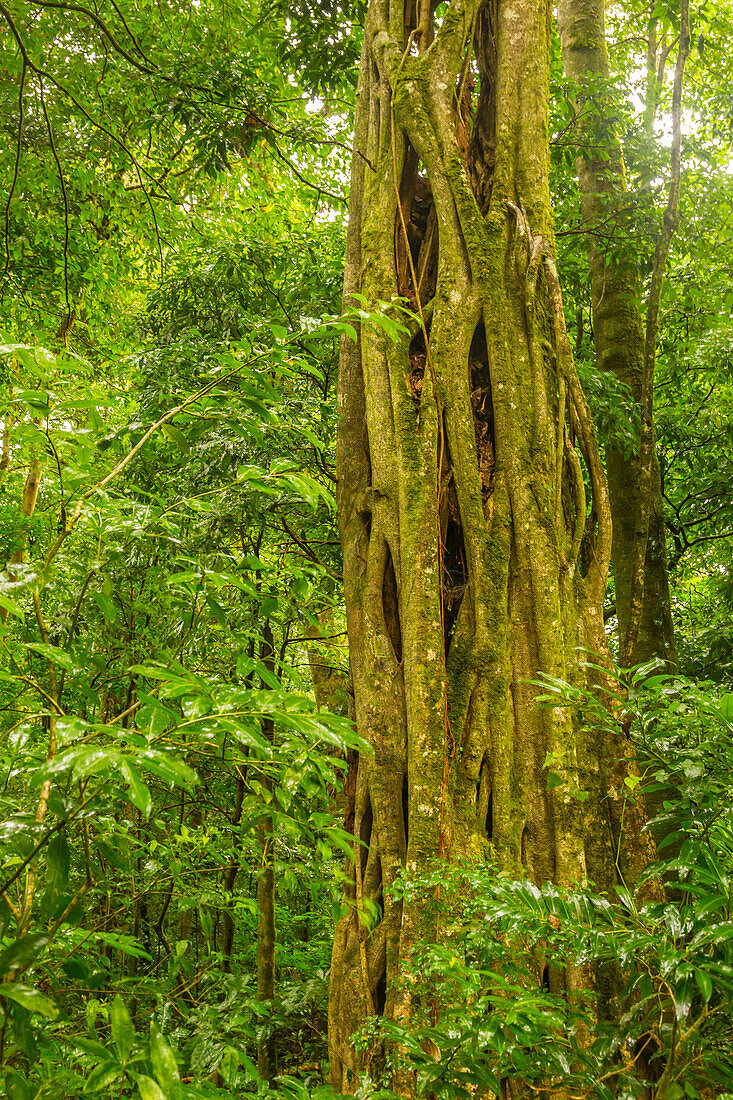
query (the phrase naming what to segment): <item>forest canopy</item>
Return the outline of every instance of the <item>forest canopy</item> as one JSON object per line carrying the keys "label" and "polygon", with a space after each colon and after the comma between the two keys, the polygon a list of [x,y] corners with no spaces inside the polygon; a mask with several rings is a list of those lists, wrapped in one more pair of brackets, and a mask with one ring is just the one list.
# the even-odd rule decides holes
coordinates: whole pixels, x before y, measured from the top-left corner
{"label": "forest canopy", "polygon": [[196,0],[1,0],[0,193],[0,1079],[8,1100],[94,1096],[160,1098],[377,1096],[695,1100],[733,1096],[733,288],[733,132],[730,1],[590,0],[336,0]]}

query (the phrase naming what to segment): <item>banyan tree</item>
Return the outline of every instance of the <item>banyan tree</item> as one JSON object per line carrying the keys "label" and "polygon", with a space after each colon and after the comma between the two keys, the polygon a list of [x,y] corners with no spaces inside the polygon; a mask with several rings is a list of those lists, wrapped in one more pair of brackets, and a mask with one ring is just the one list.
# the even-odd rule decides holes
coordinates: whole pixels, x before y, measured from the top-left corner
{"label": "banyan tree", "polygon": [[[436,935],[423,895],[398,900],[388,888],[403,871],[413,875],[440,859],[452,864],[488,858],[509,874],[569,886],[589,878],[611,891],[620,870],[631,878],[646,859],[641,807],[624,799],[625,747],[581,724],[571,710],[535,706],[542,675],[584,685],[606,651],[602,609],[611,545],[611,522],[606,484],[591,416],[577,378],[565,327],[555,254],[548,170],[548,117],[551,10],[547,0],[371,0],[366,18],[358,91],[344,294],[345,308],[362,311],[356,342],[344,336],[340,358],[338,492],[354,711],[358,731],[371,748],[357,760],[351,821],[357,844],[348,912],[336,928],[329,1019],[332,1084],[353,1092],[361,1066],[351,1036],[374,1013],[409,1024],[412,1009],[410,984],[399,979],[415,945]],[[552,981],[571,985],[586,978],[567,972]],[[547,754],[551,754],[556,785],[548,790]],[[359,913],[378,914],[368,932]]]}

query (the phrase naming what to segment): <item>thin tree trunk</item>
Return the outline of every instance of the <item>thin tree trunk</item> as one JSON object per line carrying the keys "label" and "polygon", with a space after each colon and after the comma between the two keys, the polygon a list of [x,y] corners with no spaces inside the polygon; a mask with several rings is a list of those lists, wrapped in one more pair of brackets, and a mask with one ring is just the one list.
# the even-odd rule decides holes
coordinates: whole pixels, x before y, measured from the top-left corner
{"label": "thin tree trunk", "polygon": [[331,608],[326,608],[319,616],[319,624],[306,627],[306,636],[314,641],[307,648],[308,661],[317,706],[341,716],[348,715],[348,670],[345,666],[347,654],[345,639],[334,635],[333,614]]}
{"label": "thin tree trunk", "polygon": [[[275,993],[275,888],[272,819],[268,818],[261,823],[258,836],[261,849],[261,864],[257,887],[257,996],[259,1001],[271,1006]],[[265,1021],[263,1034],[258,1042],[257,1055],[258,1073],[263,1080],[271,1083],[276,1073],[275,1054],[275,1037],[273,1028],[269,1021]]]}
{"label": "thin tree trunk", "polygon": [[[629,390],[642,419],[642,440],[632,456],[610,445],[605,449],[613,527],[612,557],[622,665],[636,665],[658,656],[673,667],[676,657],[667,568],[662,494],[652,415],[653,391],[645,364],[645,327],[637,267],[621,260],[594,233],[594,226],[615,216],[618,233],[631,231],[622,147],[615,129],[613,105],[609,101],[609,68],[605,34],[605,0],[559,0],[558,17],[565,69],[577,86],[576,103],[583,147],[576,161],[588,236],[596,361],[600,369],[611,371]],[[656,97],[656,63],[650,63],[653,77],[648,96]],[[652,26],[649,31],[656,58],[656,40]]]}
{"label": "thin tree trunk", "polygon": [[[228,907],[224,910],[223,918],[222,966],[225,973],[231,972],[231,959],[236,929],[233,912],[233,892],[237,876],[241,867],[241,819],[247,774],[248,747],[244,746],[245,763],[243,767],[236,765],[235,794],[235,804],[231,819],[232,835],[232,857],[224,878],[224,889],[227,897]],[[252,635],[248,644],[248,656],[252,662],[255,652],[255,639]],[[261,529],[253,551],[259,555],[263,534]],[[253,675],[250,671],[246,683],[251,686]]]}
{"label": "thin tree trunk", "polygon": [[[21,501],[21,515],[26,519],[30,520],[34,513],[38,497],[42,471],[42,463],[37,451],[36,445],[32,443],[28,472],[24,486]],[[7,576],[12,581],[15,577],[15,572],[11,566],[22,563],[28,534],[24,532],[21,537],[20,543],[6,564]],[[9,419],[6,423],[4,435],[2,463],[6,462],[6,448],[9,456]],[[7,621],[8,612],[7,608],[0,608],[0,623]]]}
{"label": "thin tree trunk", "polygon": [[[50,706],[42,721],[42,727],[47,734],[47,744],[46,759],[47,763],[54,759],[57,749],[57,717],[64,712],[60,709],[56,667],[52,660],[46,660],[48,690],[45,697]],[[30,864],[26,873],[24,893],[17,921],[19,938],[27,934],[30,928],[35,898],[37,871],[37,863]],[[36,805],[35,820],[38,825],[42,825],[46,819],[53,780],[49,777],[43,780],[38,796]],[[42,609],[38,592],[34,590],[32,598],[39,634],[43,643],[48,646],[50,640],[49,631]]]}
{"label": "thin tree trunk", "polygon": [[[363,1063],[350,1038],[367,1016],[377,1013],[408,1024],[426,1013],[402,977],[416,944],[441,938],[425,892],[398,901],[388,890],[399,873],[418,874],[438,858],[450,863],[492,857],[507,872],[568,886],[590,875],[601,888],[613,889],[623,815],[622,874],[632,882],[650,854],[639,802],[623,799],[628,748],[581,727],[570,712],[539,709],[533,682],[541,673],[583,684],[588,678],[579,646],[607,659],[602,610],[611,546],[610,508],[594,430],[575,372],[556,273],[548,178],[549,4],[537,0],[452,0],[438,28],[429,27],[431,4],[373,3],[368,9],[359,86],[345,279],[345,305],[377,313],[398,294],[411,300],[412,318],[389,307],[386,315],[409,331],[386,331],[382,317],[361,321],[358,342],[342,341],[339,389],[338,499],[356,721],[373,752],[359,758],[354,816],[355,864],[347,896],[353,907],[337,928],[333,950],[329,1026],[332,1085],[353,1092]],[[587,974],[571,971],[554,979],[569,988],[588,984]],[[472,110],[471,48],[482,82]],[[548,791],[547,754],[562,782]],[[381,917],[369,933],[361,916],[368,909]]]}
{"label": "thin tree trunk", "polygon": [[[275,891],[274,822],[270,814],[264,814],[258,829],[261,864],[257,885],[257,999],[271,1007],[275,994],[275,956],[276,940],[275,917]],[[274,1027],[265,1019],[262,1037],[258,1041],[257,1053],[258,1073],[263,1080],[271,1084],[276,1073],[276,1049]],[[270,672],[274,672],[275,666],[273,636],[268,619],[264,625],[260,659]],[[274,728],[272,720],[266,719],[262,724],[262,731],[267,740],[272,741]],[[263,791],[272,793],[272,780],[263,771],[262,778]]]}
{"label": "thin tree trunk", "polygon": [[235,923],[232,910],[233,902],[232,896],[236,878],[241,866],[240,838],[239,834],[245,787],[245,779],[241,768],[237,768],[235,804],[231,819],[232,839],[232,849],[231,862],[226,872],[224,880],[224,889],[228,906],[223,913],[222,968],[226,973],[231,973],[231,960],[235,931]]}
{"label": "thin tree trunk", "polygon": [[[641,418],[640,464],[643,475],[641,502],[641,519],[646,521],[650,541],[652,536],[654,484],[658,479],[653,418],[653,402],[658,328],[663,286],[669,253],[679,220],[679,199],[681,184],[682,94],[685,68],[690,48],[689,0],[680,0],[680,27],[672,93],[672,135],[668,199],[656,244],[646,310],[644,344],[644,364],[640,402]],[[629,664],[636,650],[643,614],[645,575],[645,548],[639,545],[632,562],[631,583],[630,620],[621,651],[622,662]]]}
{"label": "thin tree trunk", "polygon": [[[319,615],[319,625],[307,627],[306,634],[313,639],[313,644],[308,646],[308,659],[317,707],[354,720],[353,705],[353,695],[348,668],[343,667],[348,661],[348,652],[344,637],[333,634],[333,613],[328,607]],[[342,784],[332,793],[334,808],[343,819],[345,828],[349,830],[353,828],[356,779],[358,764],[358,753],[353,749],[348,749],[345,756],[346,766]]]}

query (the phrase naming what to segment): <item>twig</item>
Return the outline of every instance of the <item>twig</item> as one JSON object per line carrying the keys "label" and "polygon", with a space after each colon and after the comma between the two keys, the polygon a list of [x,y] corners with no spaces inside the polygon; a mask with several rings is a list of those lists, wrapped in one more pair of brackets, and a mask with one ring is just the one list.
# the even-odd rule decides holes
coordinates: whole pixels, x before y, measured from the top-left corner
{"label": "twig", "polygon": [[[155,70],[142,64],[129,54],[117,40],[105,23],[95,12],[76,4],[58,2],[58,0],[25,0],[37,7],[81,14],[91,20],[102,32],[116,51],[135,68],[147,75],[153,75]],[[126,29],[131,33],[125,22]]]}
{"label": "twig", "polygon": [[91,800],[93,796],[89,796],[73,811],[67,817],[62,819],[52,826],[36,845],[29,855],[5,883],[0,886],[0,895],[6,893],[8,889],[20,876],[29,864],[43,847],[48,843],[52,836],[59,832],[69,824],[88,804]]}
{"label": "twig", "polygon": [[72,515],[47,553],[43,567],[45,571],[67,538],[72,532],[80,518],[85,503],[96,493],[102,490],[128,466],[155,432],[159,428],[200,399],[217,386],[239,373],[244,367],[265,357],[266,353],[262,353],[235,368],[231,371],[213,380],[161,417],[147,429],[141,438],[122,460],[115,466],[111,472],[80,496]]}

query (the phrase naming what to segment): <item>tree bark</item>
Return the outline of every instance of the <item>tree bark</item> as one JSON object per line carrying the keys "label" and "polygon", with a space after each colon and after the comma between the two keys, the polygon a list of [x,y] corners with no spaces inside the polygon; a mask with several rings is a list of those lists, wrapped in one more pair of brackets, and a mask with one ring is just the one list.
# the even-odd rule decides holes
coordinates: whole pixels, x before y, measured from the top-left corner
{"label": "tree bark", "polygon": [[[575,100],[582,149],[577,159],[577,174],[583,201],[584,220],[588,229],[591,294],[597,366],[602,370],[612,371],[629,391],[640,413],[645,395],[645,333],[638,268],[617,257],[616,253],[593,232],[601,223],[613,225],[620,234],[632,232],[622,148],[614,124],[614,113],[609,94],[609,68],[605,32],[605,0],[558,0],[558,18],[565,69],[577,87]],[[613,527],[612,560],[622,662],[633,666],[659,656],[671,667],[677,664],[667,567],[665,530],[659,468],[649,394],[648,456],[641,444],[631,456],[610,445],[605,449]],[[643,573],[640,584],[634,576],[635,570]]]}
{"label": "tree bark", "polygon": [[[272,818],[266,817],[259,826],[258,838],[261,849],[261,863],[257,885],[257,999],[271,1008],[275,992],[275,949],[276,943],[275,918],[274,838]],[[263,1022],[263,1031],[257,1043],[257,1061],[259,1077],[271,1084],[276,1073],[275,1042],[274,1027],[266,1018]]]}
{"label": "tree bark", "polygon": [[[536,708],[534,680],[543,673],[582,685],[589,677],[582,648],[607,660],[602,608],[611,548],[610,508],[593,425],[575,372],[556,274],[548,173],[549,4],[541,0],[453,0],[433,26],[430,5],[373,0],[368,10],[359,84],[344,293],[345,306],[363,309],[357,342],[342,342],[339,386],[338,499],[356,725],[372,750],[358,761],[354,829],[357,839],[348,914],[336,928],[328,1019],[332,1085],[354,1092],[363,1060],[351,1043],[356,1028],[375,1013],[409,1024],[425,1012],[402,977],[415,945],[441,936],[425,893],[400,901],[389,891],[398,875],[424,872],[436,859],[449,862],[491,859],[505,872],[568,886],[590,875],[601,888],[613,889],[623,817],[620,870],[631,881],[649,858],[641,805],[623,796],[628,749],[581,726],[569,711]],[[481,87],[474,108],[470,51],[475,51]],[[577,972],[555,978],[569,988],[588,980]],[[547,790],[547,753],[561,785]],[[410,301],[409,317],[392,304],[397,294]],[[388,332],[390,319],[409,330]],[[370,932],[363,917],[378,914]]]}

